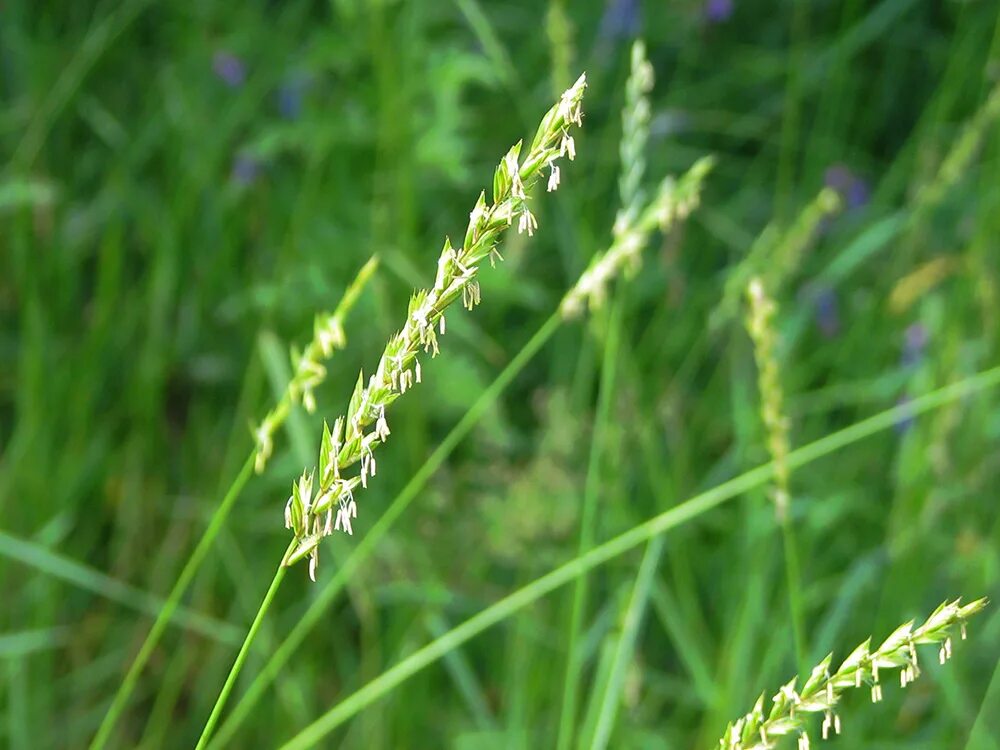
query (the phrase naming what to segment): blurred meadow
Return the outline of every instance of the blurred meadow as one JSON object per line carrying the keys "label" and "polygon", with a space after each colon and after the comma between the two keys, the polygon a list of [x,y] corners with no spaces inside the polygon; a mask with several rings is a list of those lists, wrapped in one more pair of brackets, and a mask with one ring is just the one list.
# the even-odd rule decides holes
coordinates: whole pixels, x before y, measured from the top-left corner
{"label": "blurred meadow", "polygon": [[[989,0],[358,0],[245,2],[7,0],[0,8],[0,673],[0,745],[16,749],[88,747],[186,563],[254,447],[252,428],[283,394],[319,311],[331,311],[369,256],[380,264],[343,322],[348,346],[332,356],[312,414],[292,408],[264,472],[245,481],[106,736],[106,747],[174,748],[195,746],[290,538],[281,517],[291,482],[315,463],[324,424],[345,410],[360,369],[368,376],[405,315],[409,293],[432,283],[443,238],[458,238],[500,158],[585,70],[589,79],[575,161],[564,160],[559,192],[532,191],[535,235],[508,232],[497,268],[482,268],[482,306],[450,313],[440,356],[424,358],[422,383],[391,407],[392,436],[358,505],[353,534],[327,538],[315,584],[297,564],[274,595],[217,727],[215,747],[276,748],[433,639],[444,645],[423,665],[347,704],[332,732],[296,745],[353,748],[714,748],[731,720],[833,651],[838,661],[871,634],[877,644],[900,624],[952,598],[1000,597],[1000,377],[1000,94],[1000,8]],[[843,731],[830,748],[1000,749],[1000,608],[978,615],[946,667],[924,656],[924,676],[905,691],[888,679],[880,706],[861,689],[843,699]],[[644,246],[640,272],[617,279],[605,304],[567,321],[551,315],[594,256],[611,245],[619,198],[621,116],[634,38],[644,39],[654,74],[643,190],[713,154],[698,208]],[[791,466],[786,523],[778,523],[769,474],[681,514],[664,531],[509,609],[470,639],[451,637],[469,618],[590,549],[771,460],[772,424],[785,424],[792,451],[882,412],[884,419]],[[768,280],[782,420],[769,422],[762,350],[747,331],[749,270]],[[786,234],[825,187],[841,208],[812,215],[801,237]],[[268,680],[254,681],[298,624],[303,636]],[[363,555],[352,557],[389,506],[401,509]],[[977,385],[961,398],[919,399],[959,381]]]}

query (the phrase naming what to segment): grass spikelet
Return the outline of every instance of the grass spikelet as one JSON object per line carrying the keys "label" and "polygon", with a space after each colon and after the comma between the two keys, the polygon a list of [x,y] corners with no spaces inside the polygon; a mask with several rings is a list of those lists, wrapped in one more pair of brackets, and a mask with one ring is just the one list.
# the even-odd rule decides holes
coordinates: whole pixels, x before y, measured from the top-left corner
{"label": "grass spikelet", "polygon": [[698,205],[704,180],[714,164],[713,157],[704,157],[698,161],[676,182],[671,176],[664,179],[654,200],[640,212],[635,222],[616,224],[615,239],[607,251],[594,257],[587,269],[564,297],[561,306],[562,313],[566,318],[576,317],[587,305],[592,309],[599,308],[607,297],[607,285],[620,274],[632,275],[639,269],[642,252],[651,234],[658,226],[663,232],[687,218]]}
{"label": "grass spikelet", "polygon": [[776,303],[769,295],[761,278],[755,277],[748,283],[747,292],[749,307],[746,323],[748,332],[752,340],[758,372],[758,386],[761,402],[761,417],[766,429],[768,450],[775,467],[775,482],[772,497],[778,519],[783,523],[787,519],[789,500],[789,470],[787,458],[789,452],[788,421],[783,407],[784,397],[780,379],[780,368],[776,354],[777,336],[773,322],[777,309]]}
{"label": "grass spikelet", "polygon": [[901,686],[905,688],[920,676],[917,645],[938,644],[938,659],[943,664],[952,656],[953,638],[966,639],[966,620],[982,611],[988,601],[984,598],[962,606],[959,599],[941,604],[922,625],[914,629],[912,621],[899,627],[877,648],[872,651],[870,638],[858,646],[837,669],[831,672],[832,654],[815,666],[799,691],[795,689],[799,678],[793,678],[773,696],[770,709],[765,711],[764,694],[760,696],[752,710],[727,728],[719,743],[721,750],[745,750],[776,747],[780,737],[797,735],[799,750],[810,748],[809,724],[812,715],[822,714],[821,736],[825,739],[841,732],[841,721],[836,709],[845,691],[865,685],[869,687],[872,703],[882,701],[885,672],[898,669]]}
{"label": "grass spikelet", "polygon": [[[528,205],[527,193],[547,167],[549,191],[559,187],[558,159],[567,155],[573,160],[576,148],[570,128],[581,123],[581,102],[586,84],[582,75],[544,117],[523,159],[521,141],[514,145],[500,162],[494,175],[491,203],[482,192],[471,214],[463,242],[457,248],[446,238],[440,257],[434,286],[412,294],[406,320],[401,330],[390,338],[377,367],[366,383],[360,374],[346,413],[335,421],[332,429],[325,425],[317,469],[305,472],[294,485],[285,510],[286,527],[293,531],[295,540],[284,560],[286,566],[308,557],[311,577],[315,577],[320,540],[338,529],[353,534],[352,524],[358,513],[354,492],[377,473],[375,450],[390,434],[385,410],[401,395],[421,380],[420,353],[435,356],[439,350],[439,337],[446,333],[445,309],[461,297],[465,307],[472,309],[481,299],[477,276],[482,262],[488,258],[491,263],[502,259],[496,248],[501,234],[516,221],[519,232],[533,233],[538,224]],[[353,477],[342,476],[342,471],[360,462],[360,472]]]}
{"label": "grass spikelet", "polygon": [[634,222],[641,208],[642,198],[641,184],[647,165],[645,153],[649,137],[650,105],[648,96],[654,85],[654,73],[646,55],[645,44],[638,39],[632,46],[630,75],[626,82],[625,103],[622,113],[622,135],[619,147],[620,160],[619,191],[621,204],[615,223],[615,236],[620,235]]}
{"label": "grass spikelet", "polygon": [[253,430],[256,451],[254,469],[260,475],[273,451],[274,435],[283,423],[295,403],[300,402],[308,412],[313,413],[316,407],[314,391],[325,379],[327,372],[323,362],[331,357],[334,351],[346,347],[346,336],[344,330],[344,321],[370,278],[378,267],[378,258],[372,257],[361,269],[346,291],[334,312],[317,314],[314,323],[314,336],[303,352],[292,351],[293,376],[280,400]]}

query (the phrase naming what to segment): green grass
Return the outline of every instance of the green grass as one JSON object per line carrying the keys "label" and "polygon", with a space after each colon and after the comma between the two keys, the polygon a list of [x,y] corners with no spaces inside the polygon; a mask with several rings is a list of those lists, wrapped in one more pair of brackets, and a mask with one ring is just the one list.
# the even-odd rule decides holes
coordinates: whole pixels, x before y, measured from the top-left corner
{"label": "green grass", "polygon": [[[280,747],[319,719],[331,747],[714,747],[724,728],[798,669],[789,596],[798,602],[808,663],[926,613],[946,597],[1000,596],[999,393],[993,386],[1000,357],[1000,128],[987,124],[960,170],[939,180],[941,166],[995,86],[1000,57],[1000,14],[993,3],[771,3],[737,0],[731,21],[705,25],[698,2],[642,2],[642,34],[656,72],[645,191],[709,153],[717,157],[700,208],[678,229],[646,248],[640,274],[616,284],[609,308],[568,323],[551,314],[594,254],[607,248],[618,203],[618,147],[630,39],[608,34],[604,2],[554,2],[571,22],[569,44],[552,50],[547,2],[336,0],[320,3],[88,3],[15,0],[4,5],[0,61],[0,482],[0,744],[13,748],[86,747],[234,477],[248,480],[140,673],[108,747],[194,747],[289,540],[281,516],[289,484],[315,456],[323,421],[343,412],[359,369],[371,371],[413,288],[430,283],[442,236],[460,234],[475,194],[490,183],[497,156],[529,132],[558,89],[588,71],[584,127],[558,193],[538,197],[539,232],[507,240],[503,265],[483,271],[483,306],[449,317],[447,343],[415,393],[393,405],[392,430],[353,536],[329,539],[316,585],[299,565],[284,575],[222,714],[214,747]],[[787,226],[817,194],[833,164],[845,164],[871,186],[871,201],[833,217],[775,288],[781,378],[793,452],[791,497],[800,584],[790,593],[768,489],[771,480],[752,349],[740,312],[708,325],[764,227]],[[996,749],[1000,617],[991,605],[944,669],[935,664],[906,692],[887,684],[884,704],[848,700],[839,747]],[[263,476],[250,476],[251,425],[271,407],[291,372],[283,353],[308,341],[316,311],[333,309],[360,266],[376,252],[383,262],[347,322],[348,348],[333,359],[314,414],[293,410]],[[225,49],[244,60],[246,80],[230,88],[213,73],[213,55]],[[840,326],[824,336],[814,300],[834,289]],[[276,91],[287,82],[302,86],[301,112],[283,116]],[[907,327],[924,327],[927,345],[904,364]],[[260,162],[249,185],[231,176],[240,154]],[[901,414],[927,406],[902,430]]]}

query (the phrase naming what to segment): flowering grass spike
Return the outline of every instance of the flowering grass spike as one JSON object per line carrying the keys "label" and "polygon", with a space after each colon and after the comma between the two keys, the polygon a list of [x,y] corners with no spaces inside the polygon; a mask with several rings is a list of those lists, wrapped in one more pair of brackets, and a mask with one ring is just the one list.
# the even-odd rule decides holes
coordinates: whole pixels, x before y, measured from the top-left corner
{"label": "flowering grass spike", "polygon": [[905,688],[920,676],[916,645],[938,644],[938,660],[943,664],[951,657],[953,640],[957,631],[962,639],[966,639],[966,621],[986,607],[987,601],[984,597],[961,607],[960,600],[942,603],[928,618],[925,623],[914,629],[912,621],[900,626],[876,649],[872,651],[870,638],[856,648],[834,673],[830,672],[832,653],[815,667],[801,689],[796,691],[797,677],[783,686],[772,699],[770,711],[765,713],[764,694],[760,696],[751,712],[729,726],[718,744],[722,750],[763,750],[776,747],[780,737],[797,734],[799,750],[809,750],[810,738],[807,722],[812,714],[822,714],[821,736],[825,739],[841,731],[841,719],[835,710],[844,690],[868,685],[873,703],[881,702],[883,695],[883,676],[887,670],[900,669],[900,685]]}
{"label": "flowering grass spike", "polygon": [[[320,540],[338,529],[352,534],[357,511],[355,492],[377,472],[376,447],[387,439],[390,433],[385,410],[404,392],[421,381],[420,353],[435,356],[439,350],[439,337],[446,333],[445,309],[461,297],[465,307],[472,309],[482,299],[477,274],[483,260],[503,260],[496,247],[502,233],[516,221],[519,232],[532,235],[538,224],[528,205],[528,191],[547,168],[549,189],[555,189],[560,179],[556,161],[563,156],[575,158],[575,144],[570,128],[581,125],[581,103],[586,83],[583,75],[545,115],[523,159],[521,141],[513,146],[495,169],[491,203],[484,192],[479,195],[461,245],[455,247],[448,238],[443,244],[433,288],[416,291],[411,298],[406,321],[401,330],[391,337],[373,374],[366,381],[360,373],[346,413],[335,420],[332,429],[325,423],[316,470],[305,472],[294,484],[285,509],[285,524],[296,536],[283,562],[287,565],[309,558],[310,577],[315,578]],[[360,473],[348,477],[343,471],[360,462]]]}
{"label": "flowering grass spike", "polygon": [[758,370],[758,385],[761,401],[761,414],[767,433],[768,450],[775,467],[775,485],[772,496],[779,521],[786,520],[790,501],[788,456],[789,450],[789,425],[783,409],[784,396],[780,380],[780,368],[777,357],[777,334],[773,321],[777,311],[776,304],[767,291],[761,278],[755,276],[748,285],[747,293],[749,308],[746,324],[752,341]]}
{"label": "flowering grass spike", "polygon": [[561,312],[564,318],[577,317],[586,305],[592,309],[599,308],[606,298],[608,284],[623,272],[632,276],[641,264],[641,253],[654,229],[665,231],[679,221],[683,221],[699,204],[703,182],[715,162],[712,157],[702,157],[678,181],[669,176],[662,181],[657,194],[635,219],[616,220],[613,245],[607,251],[594,257],[587,269],[564,297],[561,304]]}
{"label": "flowering grass spike", "polygon": [[273,451],[274,434],[287,417],[293,404],[300,401],[308,413],[314,413],[316,406],[314,391],[325,379],[327,373],[323,361],[330,358],[335,350],[342,349],[346,346],[346,337],[343,326],[346,316],[357,300],[364,286],[378,267],[377,257],[372,257],[362,268],[346,291],[333,314],[317,314],[314,323],[314,337],[301,354],[293,349],[291,355],[294,374],[280,400],[253,431],[256,448],[254,469],[258,475],[262,472]]}

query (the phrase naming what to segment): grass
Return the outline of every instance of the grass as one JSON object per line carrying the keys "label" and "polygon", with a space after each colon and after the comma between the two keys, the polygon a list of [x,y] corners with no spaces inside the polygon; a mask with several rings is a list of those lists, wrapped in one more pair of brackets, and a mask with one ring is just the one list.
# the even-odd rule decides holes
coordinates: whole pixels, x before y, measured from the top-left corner
{"label": "grass", "polygon": [[[344,412],[359,369],[371,372],[410,292],[431,284],[440,238],[462,231],[470,201],[491,178],[496,160],[583,69],[589,85],[578,155],[557,193],[537,196],[539,232],[507,239],[498,268],[483,270],[484,303],[470,315],[448,315],[447,352],[425,363],[421,388],[392,406],[391,431],[350,536],[327,539],[314,585],[298,566],[287,571],[243,659],[211,746],[311,746],[486,748],[563,747],[716,746],[726,726],[795,673],[956,597],[998,599],[1000,522],[992,492],[997,485],[1000,186],[996,182],[1000,15],[990,3],[736,4],[731,19],[708,23],[699,2],[293,2],[274,5],[14,2],[4,9],[0,131],[0,437],[0,744],[18,749],[91,743],[155,622],[162,623],[107,738],[107,747],[194,747],[289,540],[281,519],[289,481],[315,460],[323,423]],[[975,619],[968,645],[905,691],[886,685],[883,706],[847,699],[839,747],[995,749],[1000,619],[992,605]],[[612,229],[622,201],[620,152],[633,8],[655,73],[641,185],[645,199],[708,153],[715,157],[698,209],[661,238],[651,222],[639,272],[626,278]],[[284,352],[309,340],[317,312],[332,309],[373,253],[382,261],[345,324],[348,342],[314,390],[316,412],[291,406],[262,475],[252,474],[253,431],[294,375]],[[774,480],[746,317],[746,283],[758,274],[774,299],[775,354],[789,429],[789,513],[800,570],[789,580],[768,489]],[[845,205],[800,239],[773,244],[829,182]],[[581,294],[574,319],[558,313],[568,288],[613,267],[605,308],[589,309],[601,295]],[[233,478],[247,481],[209,544],[194,554]],[[222,52],[242,60],[244,74],[228,83],[212,70]]]}

